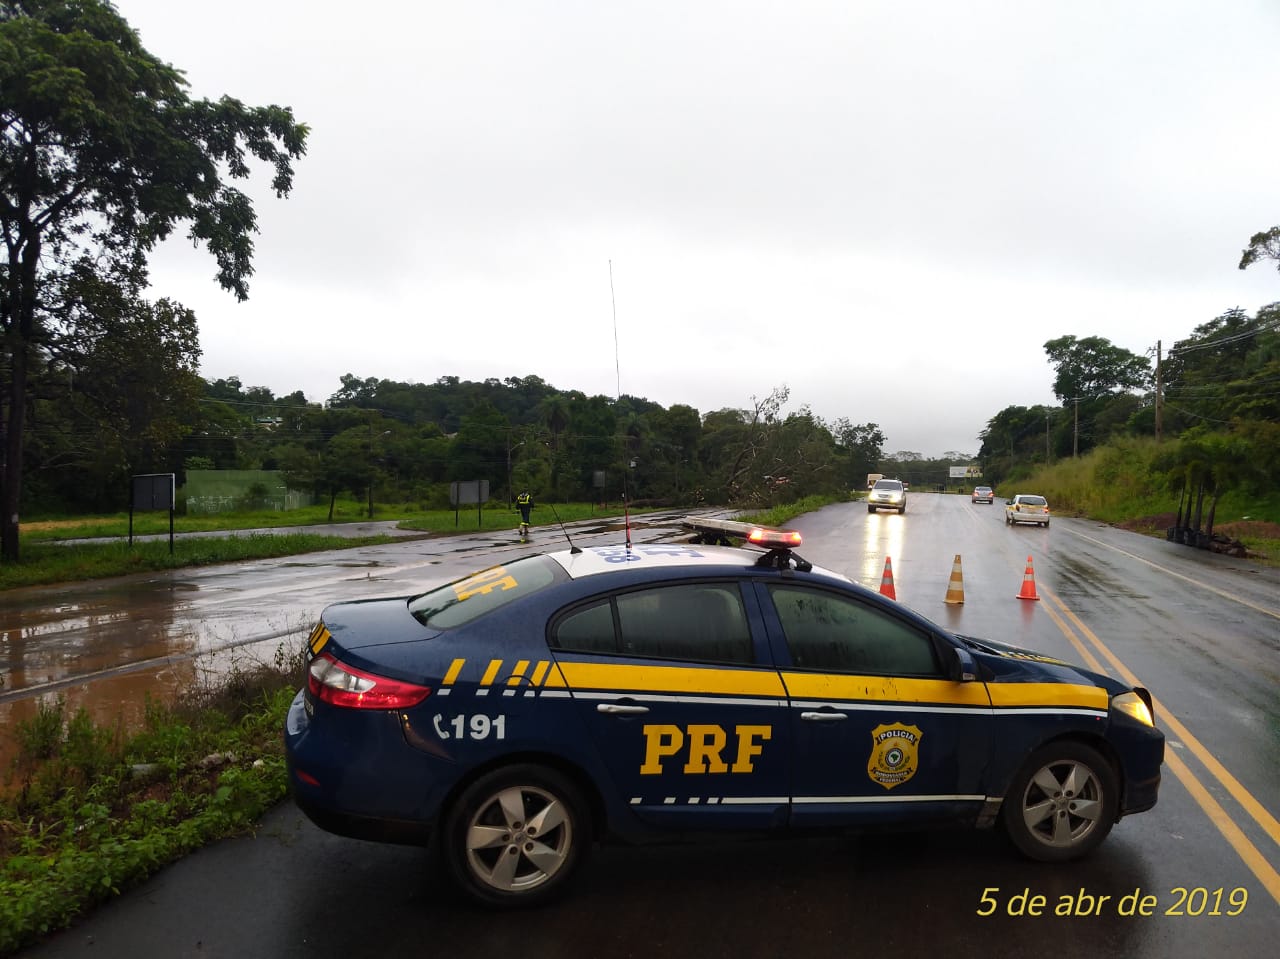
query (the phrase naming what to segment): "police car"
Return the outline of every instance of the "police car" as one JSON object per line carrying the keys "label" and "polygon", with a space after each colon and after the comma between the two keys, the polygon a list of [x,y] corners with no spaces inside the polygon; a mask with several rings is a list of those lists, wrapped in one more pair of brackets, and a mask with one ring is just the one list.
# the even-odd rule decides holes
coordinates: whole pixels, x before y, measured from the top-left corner
{"label": "police car", "polygon": [[597,840],[643,841],[729,832],[769,834],[943,824],[1001,826],[1021,852],[1037,860],[1066,861],[1093,851],[1120,818],[1156,804],[1164,746],[1148,692],[1027,650],[951,633],[886,598],[797,556],[798,534],[750,529],[751,548],[719,545],[728,537],[704,527],[692,542],[579,549],[525,556],[416,596],[337,603],[325,609],[310,638],[309,677],[287,716],[285,738],[292,795],[304,813],[325,830],[365,839],[438,845],[451,878],[472,898],[495,906],[539,902],[561,892]]}

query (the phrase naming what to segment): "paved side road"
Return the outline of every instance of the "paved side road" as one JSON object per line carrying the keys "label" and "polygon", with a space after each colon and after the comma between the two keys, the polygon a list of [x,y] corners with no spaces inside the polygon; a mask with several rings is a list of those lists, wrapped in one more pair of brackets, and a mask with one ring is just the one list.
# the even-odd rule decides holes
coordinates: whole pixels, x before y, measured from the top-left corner
{"label": "paved side road", "polygon": [[[365,917],[384,915],[390,903],[408,913],[424,911],[420,897],[431,883],[423,849],[388,846],[341,838],[321,831],[303,817],[289,800],[265,815],[255,835],[223,840],[201,849],[168,866],[126,894],[112,899],[67,929],[17,954],[25,959],[79,957],[98,959],[178,959],[182,957],[241,959],[370,955],[361,930]],[[328,876],[341,882],[340,900],[336,900]]]}
{"label": "paved side road", "polygon": [[[174,539],[223,538],[238,536],[265,535],[305,534],[340,536],[351,538],[381,535],[405,538],[424,538],[432,534],[425,532],[398,528],[398,521],[367,521],[299,526],[289,526],[234,530],[175,532]],[[65,545],[108,543],[128,540],[127,536],[117,537],[98,537],[62,540],[58,543]],[[169,533],[157,534],[134,535],[133,542],[158,541],[168,541]]]}

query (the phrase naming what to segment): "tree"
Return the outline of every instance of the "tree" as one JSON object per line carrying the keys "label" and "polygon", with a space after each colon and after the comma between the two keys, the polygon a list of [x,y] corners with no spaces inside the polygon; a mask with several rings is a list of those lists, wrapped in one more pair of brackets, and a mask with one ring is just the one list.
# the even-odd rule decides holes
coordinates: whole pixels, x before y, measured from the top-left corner
{"label": "tree", "polygon": [[107,0],[0,0],[0,224],[6,251],[0,266],[0,322],[3,326],[2,369],[3,474],[0,489],[0,560],[17,561],[25,428],[31,378],[64,319],[50,300],[74,269],[89,270],[133,296],[145,288],[147,255],[180,224],[189,224],[188,238],[214,255],[218,283],[241,300],[247,298],[256,222],[252,201],[230,182],[250,176],[247,153],[275,168],[271,183],[278,197],[292,190],[292,161],[304,155],[308,127],[295,121],[289,108],[274,106],[251,108],[227,96],[216,102],[190,99],[181,73],[144,49],[135,33]]}
{"label": "tree", "polygon": [[61,321],[60,334],[49,341],[43,366],[32,371],[29,383],[30,420],[25,451],[28,474],[41,473],[36,485],[59,491],[59,503],[116,510],[127,494],[129,473],[182,470],[181,442],[197,418],[197,401],[205,385],[196,373],[200,352],[194,314],[163,299],[153,304],[126,295],[115,285],[101,283],[93,273],[83,273],[65,287],[69,297],[56,305]]}
{"label": "tree", "polygon": [[1056,395],[1062,402],[1110,393],[1143,388],[1149,378],[1150,360],[1114,345],[1106,338],[1094,336],[1081,339],[1068,335],[1045,342],[1044,348],[1057,373],[1052,387]]}
{"label": "tree", "polygon": [[1242,270],[1246,269],[1251,265],[1261,259],[1269,259],[1275,262],[1280,270],[1280,227],[1274,227],[1269,230],[1257,233],[1252,236],[1247,247],[1242,251],[1242,255],[1238,268]]}

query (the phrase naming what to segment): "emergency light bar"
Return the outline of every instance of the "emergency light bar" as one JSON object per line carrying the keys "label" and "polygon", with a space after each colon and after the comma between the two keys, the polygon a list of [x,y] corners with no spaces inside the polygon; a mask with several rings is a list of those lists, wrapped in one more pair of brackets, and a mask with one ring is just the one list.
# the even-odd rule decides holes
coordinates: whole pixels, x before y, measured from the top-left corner
{"label": "emergency light bar", "polygon": [[802,538],[800,532],[756,527],[749,532],[747,540],[755,545],[772,549],[786,549],[802,545]]}

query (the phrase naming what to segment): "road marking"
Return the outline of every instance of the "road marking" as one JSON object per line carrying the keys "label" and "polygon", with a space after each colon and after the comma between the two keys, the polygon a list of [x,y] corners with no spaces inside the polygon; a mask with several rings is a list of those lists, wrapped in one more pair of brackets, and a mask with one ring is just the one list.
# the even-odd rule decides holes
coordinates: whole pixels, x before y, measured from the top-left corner
{"label": "road marking", "polygon": [[[1165,762],[1237,853],[1277,902],[1280,903],[1280,875],[1176,753],[1166,749]],[[1280,845],[1280,824],[1174,715],[1168,708],[1152,695],[1157,718],[1196,756],[1241,806],[1276,843]],[[1086,665],[1098,672],[1105,672],[1097,658],[1079,640],[1072,630],[1071,625],[1096,648],[1125,682],[1138,687],[1142,684],[1117,656],[1103,643],[1055,593],[1040,585],[1039,592],[1051,603],[1044,608],[1073,646],[1086,659]],[[1057,613],[1055,605],[1070,622],[1070,627]]]}
{"label": "road marking", "polygon": [[1276,619],[1280,619],[1280,611],[1255,604],[1233,593],[1207,584],[1195,578],[1184,575],[1120,548],[1068,528],[1067,532],[1082,539],[1135,560],[1163,573],[1208,591],[1258,612]]}

